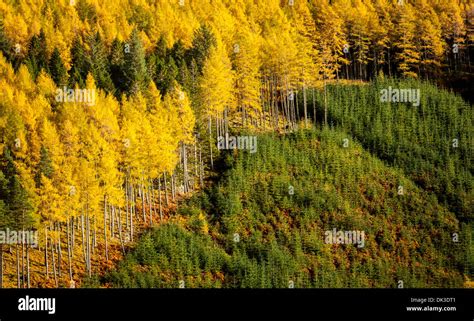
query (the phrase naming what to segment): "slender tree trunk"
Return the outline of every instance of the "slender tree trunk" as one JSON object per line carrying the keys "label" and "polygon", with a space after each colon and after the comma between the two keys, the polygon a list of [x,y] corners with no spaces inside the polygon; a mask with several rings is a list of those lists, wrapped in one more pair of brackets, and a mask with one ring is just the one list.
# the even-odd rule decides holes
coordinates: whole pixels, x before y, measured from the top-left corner
{"label": "slender tree trunk", "polygon": [[90,245],[89,241],[90,237],[89,220],[89,211],[87,211],[85,218],[85,222],[86,240],[85,238],[86,246],[86,259],[87,257],[86,264],[86,270],[89,276],[90,276]]}
{"label": "slender tree trunk", "polygon": [[[160,200],[161,194],[161,175],[158,175],[158,181],[159,185],[158,190],[154,189],[153,192],[153,199],[155,211],[155,215],[156,217],[159,213],[161,219],[161,212],[159,206],[157,211],[156,206],[157,199],[159,200],[158,203],[162,202],[161,203],[161,206],[163,206],[163,202],[164,201]],[[155,183],[156,185],[156,182]]]}
{"label": "slender tree trunk", "polygon": [[92,243],[93,241],[92,247],[93,255],[95,255],[95,250],[97,246],[97,236],[96,234],[97,230],[96,221],[96,217],[94,217],[93,222],[94,227],[93,234],[93,238]]}
{"label": "slender tree trunk", "polygon": [[44,257],[46,272],[46,278],[49,279],[49,271],[48,254],[48,235],[47,231],[48,231],[47,227],[45,227],[45,244],[44,253]]}
{"label": "slender tree trunk", "polygon": [[327,90],[326,81],[324,78],[324,123],[326,127],[328,124],[327,116],[328,116],[327,96]]}
{"label": "slender tree trunk", "polygon": [[167,184],[168,186],[167,181],[167,176],[165,171],[164,175],[164,179],[165,191],[165,201],[167,208],[169,205],[168,193]]}
{"label": "slender tree trunk", "polygon": [[172,200],[175,201],[176,201],[176,192],[175,179],[176,181],[175,177],[175,173],[174,172],[171,176],[171,186]]}
{"label": "slender tree trunk", "polygon": [[127,232],[129,229],[129,197],[128,193],[129,191],[128,182],[128,178],[126,175],[125,180],[125,197],[126,215],[126,226]]}
{"label": "slender tree trunk", "polygon": [[134,191],[134,187],[132,183],[130,186],[130,194],[131,210],[131,216],[135,216],[136,215],[135,208],[135,202]]}
{"label": "slender tree trunk", "polygon": [[289,98],[289,90],[287,80],[285,77],[285,88],[286,94],[284,97],[285,106],[286,106],[287,121],[289,124],[291,129],[293,126],[293,124],[292,113]]}
{"label": "slender tree trunk", "polygon": [[203,174],[204,168],[202,158],[202,149],[200,144],[199,149],[199,156],[200,170],[199,175],[201,189],[202,188],[204,187],[203,180]]}
{"label": "slender tree trunk", "polygon": [[[127,199],[126,206],[126,231],[129,231],[130,227],[129,218],[130,213],[129,212],[128,201]],[[124,189],[127,190],[127,189],[128,188]],[[127,192],[126,193],[127,195]]]}
{"label": "slender tree trunk", "polygon": [[209,131],[209,136],[210,152],[211,168],[212,170],[213,168],[213,161],[212,144],[212,125],[211,118],[209,115],[209,125],[208,123]]}
{"label": "slender tree trunk", "polygon": [[19,250],[19,246],[17,243],[16,248],[17,264],[17,288],[21,288],[20,270],[20,265]]}
{"label": "slender tree trunk", "polygon": [[153,210],[152,205],[153,199],[152,195],[153,191],[153,181],[150,181],[150,178],[148,184],[149,185],[148,190],[148,194],[149,210],[150,226],[153,225]]}
{"label": "slender tree trunk", "polygon": [[106,259],[108,262],[108,250],[107,233],[107,196],[104,196],[104,235],[105,249],[105,253]]}
{"label": "slender tree trunk", "polygon": [[30,278],[30,267],[29,250],[29,243],[27,243],[26,248],[26,253],[27,275],[27,288],[29,289],[31,287]]}
{"label": "slender tree trunk", "polygon": [[71,219],[71,252],[73,255],[73,251],[75,243],[75,218],[74,215]]}
{"label": "slender tree trunk", "polygon": [[144,189],[143,176],[141,179],[141,184],[140,188],[141,194],[142,210],[143,220],[144,224],[146,221],[145,202],[144,196],[145,192]]}
{"label": "slender tree trunk", "polygon": [[149,187],[150,193],[150,208],[153,214],[153,217],[156,217],[158,212],[156,206],[157,192],[155,188],[155,183],[156,185],[155,179],[150,178],[149,181],[150,189]]}
{"label": "slender tree trunk", "polygon": [[68,217],[67,223],[67,227],[66,225],[67,231],[67,246],[68,260],[69,272],[70,280],[72,280],[72,264],[71,262],[72,258],[71,239],[72,239],[70,235],[70,220]]}
{"label": "slender tree trunk", "polygon": [[303,98],[304,110],[305,124],[306,129],[308,125],[307,112],[307,105],[306,88],[304,81],[303,84]]}
{"label": "slender tree trunk", "polygon": [[87,215],[87,237],[88,261],[88,272],[90,278],[91,276],[91,238],[90,219],[89,212]]}
{"label": "slender tree trunk", "polygon": [[56,269],[56,264],[55,260],[54,249],[53,240],[51,240],[50,245],[51,243],[52,258],[53,266],[54,278],[55,282],[55,286],[58,287],[58,281]]}
{"label": "slender tree trunk", "polygon": [[282,109],[282,116],[283,120],[285,118],[284,114],[283,103],[281,97],[279,102],[278,96],[280,91],[278,89],[276,80],[274,75],[272,81],[273,79],[272,85],[274,92],[274,106],[276,118],[276,128],[277,130],[279,125],[280,119],[280,114],[279,107],[283,108]]}
{"label": "slender tree trunk", "polygon": [[61,232],[60,225],[61,224],[57,223],[57,228],[56,228],[58,236],[58,240],[57,244],[58,250],[58,276],[61,277],[61,267],[62,257],[61,240]]}
{"label": "slender tree trunk", "polygon": [[[21,263],[21,272],[22,284],[22,288],[25,288],[25,264],[24,260],[25,256],[25,246],[23,236],[21,239],[21,256],[22,254]],[[22,231],[24,232],[23,229]]]}
{"label": "slender tree trunk", "polygon": [[130,241],[133,242],[134,228],[133,221],[133,217],[135,217],[131,214],[133,213],[130,213]]}
{"label": "slender tree trunk", "polygon": [[284,98],[281,90],[278,91],[278,92],[280,96],[280,101],[282,112],[282,117],[284,121],[288,124],[289,120],[288,114],[287,111],[287,106],[286,102],[287,102],[286,98]]}
{"label": "slender tree trunk", "polygon": [[[300,119],[299,108],[298,101],[297,96],[298,98],[298,91],[295,92],[294,98],[292,102],[293,107],[294,121],[296,125],[297,125]],[[296,110],[295,108],[296,105]]]}
{"label": "slender tree trunk", "polygon": [[82,240],[82,248],[84,260],[85,264],[86,262],[86,256],[85,239],[85,223],[84,214],[81,214],[81,222]]}
{"label": "slender tree trunk", "polygon": [[278,116],[278,112],[276,102],[276,95],[274,83],[274,78],[272,75],[271,80],[272,81],[269,81],[270,96],[271,102],[271,109],[273,124],[276,131],[278,128],[278,121],[279,123]]}
{"label": "slender tree trunk", "polygon": [[4,263],[3,258],[3,243],[0,243],[0,288],[3,288],[3,277],[4,273],[3,264]]}
{"label": "slender tree trunk", "polygon": [[[200,165],[198,161],[197,154],[197,139],[195,136],[194,149],[194,169],[195,171],[194,176],[192,190],[193,188],[193,191],[197,184],[196,181],[198,177],[198,168]],[[226,131],[227,133],[227,129],[226,127]]]}
{"label": "slender tree trunk", "polygon": [[184,193],[188,193],[189,191],[189,179],[188,175],[189,175],[188,171],[187,156],[187,151],[184,142],[181,142],[183,158],[183,177]]}
{"label": "slender tree trunk", "polygon": [[119,237],[121,245],[123,255],[125,255],[124,240],[123,242],[122,228],[121,211],[120,206],[118,209],[118,227]]}
{"label": "slender tree trunk", "polygon": [[228,133],[229,131],[228,116],[228,107],[225,107],[224,114],[225,112],[225,133]]}
{"label": "slender tree trunk", "polygon": [[110,205],[109,206],[109,211],[110,215],[109,220],[109,225],[110,231],[109,229],[110,235],[110,239],[112,240],[114,237],[115,225],[114,214],[114,206]]}
{"label": "slender tree trunk", "polygon": [[219,137],[220,135],[219,120],[219,115],[217,111],[216,114],[215,121],[216,133],[216,137]]}
{"label": "slender tree trunk", "polygon": [[162,178],[158,177],[158,185],[159,201],[159,210],[160,216],[160,220],[161,222],[163,218],[162,203],[162,198],[161,183],[161,179]]}

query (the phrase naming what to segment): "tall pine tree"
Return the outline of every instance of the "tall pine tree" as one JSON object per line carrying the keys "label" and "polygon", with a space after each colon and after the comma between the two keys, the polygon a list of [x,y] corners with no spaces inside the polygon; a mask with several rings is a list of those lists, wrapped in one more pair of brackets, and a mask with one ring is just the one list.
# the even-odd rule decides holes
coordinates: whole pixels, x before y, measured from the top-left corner
{"label": "tall pine tree", "polygon": [[125,54],[124,74],[125,88],[130,95],[146,89],[149,81],[149,77],[145,57],[145,53],[139,33],[137,29],[134,29],[126,46],[124,54]]}
{"label": "tall pine tree", "polygon": [[61,57],[60,54],[59,49],[55,48],[52,54],[51,58],[49,62],[49,70],[52,78],[58,87],[59,86],[65,85],[67,80],[67,72]]}

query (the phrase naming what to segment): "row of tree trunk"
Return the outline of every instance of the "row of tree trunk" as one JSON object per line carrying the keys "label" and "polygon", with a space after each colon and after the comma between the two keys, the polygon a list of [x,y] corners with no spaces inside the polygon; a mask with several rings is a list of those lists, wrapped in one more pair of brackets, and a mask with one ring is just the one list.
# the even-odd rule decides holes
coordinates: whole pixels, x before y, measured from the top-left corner
{"label": "row of tree trunk", "polygon": [[[164,220],[165,209],[178,204],[178,196],[192,192],[204,185],[205,162],[209,160],[211,169],[214,165],[214,152],[217,143],[212,134],[223,136],[230,131],[229,112],[226,108],[223,113],[218,113],[213,117],[209,117],[208,129],[209,150],[203,150],[202,146],[205,141],[196,136],[193,144],[179,143],[179,162],[173,173],[165,173],[153,179],[144,174],[140,176],[132,175],[130,169],[126,169],[123,191],[125,200],[124,208],[112,203],[106,194],[103,198],[103,214],[98,216],[90,212],[88,206],[83,207],[81,215],[70,215],[65,222],[54,222],[44,227],[43,243],[39,249],[32,248],[27,244],[19,244],[15,246],[17,284],[19,288],[31,286],[30,259],[30,252],[36,250],[43,251],[44,276],[48,280],[53,279],[56,287],[60,286],[60,280],[65,278],[69,279],[69,286],[74,287],[77,279],[84,274],[90,276],[94,273],[94,266],[98,264],[98,258],[105,260],[107,266],[112,259],[110,248],[112,244],[119,246],[123,255],[128,243],[133,242],[141,229]],[[243,105],[241,126],[251,125],[265,129],[280,129],[283,123],[286,129],[294,130],[301,119],[308,123],[308,91],[303,85],[303,117],[301,117],[297,98],[298,92],[290,89],[287,82],[273,77],[264,78],[261,92],[262,110],[253,111]],[[3,245],[0,245],[0,287],[4,286],[5,265]],[[316,113],[314,89],[312,91],[313,119]]]}
{"label": "row of tree trunk", "polygon": [[[69,279],[69,287],[75,287],[75,281],[84,274],[90,276],[94,273],[94,266],[98,264],[99,260],[105,260],[107,266],[112,259],[110,247],[113,243],[118,246],[124,256],[127,244],[134,241],[139,231],[137,227],[144,228],[164,220],[165,209],[177,203],[179,195],[188,193],[203,185],[204,166],[201,147],[196,137],[195,144],[189,145],[181,143],[179,149],[180,161],[173,174],[163,173],[160,177],[152,179],[144,176],[132,179],[129,171],[126,176],[123,188],[125,199],[125,204],[124,208],[111,204],[106,194],[103,199],[103,217],[93,215],[89,210],[88,206],[83,207],[81,215],[76,216],[71,215],[63,222],[49,223],[42,231],[41,247],[33,248],[27,242],[9,246],[9,253],[14,249],[15,253],[17,284],[17,288],[29,288],[31,284],[30,256],[32,250],[42,252],[43,262],[35,262],[35,266],[43,266],[42,271],[34,271],[42,274],[40,279],[52,280],[56,287],[62,286],[60,280]],[[0,243],[0,287],[4,287],[4,278],[6,267],[4,257],[4,245]]]}

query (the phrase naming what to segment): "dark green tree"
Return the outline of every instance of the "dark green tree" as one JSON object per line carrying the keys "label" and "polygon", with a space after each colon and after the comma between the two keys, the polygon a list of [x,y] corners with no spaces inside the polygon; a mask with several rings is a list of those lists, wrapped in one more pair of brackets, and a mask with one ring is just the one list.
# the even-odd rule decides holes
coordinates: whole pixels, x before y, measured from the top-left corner
{"label": "dark green tree", "polygon": [[37,78],[42,68],[48,72],[48,64],[47,49],[46,38],[42,29],[38,35],[34,35],[31,39],[29,45],[28,53],[26,59],[26,64],[33,79]]}
{"label": "dark green tree", "polygon": [[0,171],[0,228],[3,229],[7,227],[10,227],[12,223],[12,218],[9,214],[8,209],[8,205],[6,204],[8,195],[8,183],[9,183],[3,172],[4,171]]}
{"label": "dark green tree", "polygon": [[105,47],[101,38],[100,34],[97,32],[94,36],[90,36],[88,40],[89,40],[90,53],[88,61],[90,68],[90,70],[95,80],[98,87],[103,89],[110,93],[114,88],[109,69],[108,55]]}
{"label": "dark green tree", "polygon": [[22,57],[21,51],[17,53],[15,50],[14,44],[12,43],[10,39],[7,38],[4,32],[4,28],[3,23],[4,22],[0,21],[0,49],[4,56],[12,65],[15,70],[18,70],[19,67],[23,61],[24,57],[23,55]]}
{"label": "dark green tree", "polygon": [[126,91],[130,94],[146,89],[149,82],[149,77],[145,57],[145,52],[137,29],[134,29],[131,34],[130,38],[125,45],[124,56],[125,54],[124,63],[124,78]]}
{"label": "dark green tree", "polygon": [[176,64],[174,59],[171,54],[168,50],[165,38],[161,36],[158,42],[155,50],[149,57],[147,62],[148,66],[149,73],[151,78],[155,83],[157,87],[163,95],[168,91],[171,85],[178,75],[178,68]]}
{"label": "dark green tree", "polygon": [[49,155],[49,152],[43,145],[40,150],[40,159],[35,177],[35,182],[37,187],[40,187],[41,183],[41,176],[43,175],[46,177],[50,178],[53,173],[52,161]]}
{"label": "dark green tree", "polygon": [[111,49],[109,57],[111,78],[118,95],[126,89],[126,85],[124,79],[125,79],[124,62],[124,49],[125,51],[124,43],[116,38],[115,38],[111,45]]}
{"label": "dark green tree", "polygon": [[164,59],[167,57],[168,52],[167,43],[165,38],[162,34],[159,39],[154,53],[155,53],[156,56],[161,58]]}
{"label": "dark green tree", "polygon": [[193,58],[195,60],[198,72],[201,74],[204,63],[207,58],[209,54],[210,48],[216,44],[216,40],[214,35],[209,27],[205,25],[201,25],[199,29],[195,32],[192,44],[192,48],[188,51],[188,55],[187,60],[189,64]]}
{"label": "dark green tree", "polygon": [[67,78],[67,71],[61,58],[59,50],[55,48],[52,54],[51,58],[49,62],[49,68],[50,74],[54,82],[59,86],[66,84]]}
{"label": "dark green tree", "polygon": [[71,50],[72,66],[69,72],[69,81],[71,86],[74,87],[77,83],[81,87],[83,87],[85,83],[85,80],[90,69],[90,65],[87,58],[86,54],[85,49],[81,41],[80,37],[76,37],[73,42]]}
{"label": "dark green tree", "polygon": [[6,36],[4,32],[3,21],[0,21],[0,49],[6,59],[10,61],[12,57],[12,46],[11,42]]}
{"label": "dark green tree", "polygon": [[179,68],[183,65],[187,63],[186,62],[187,51],[183,44],[181,40],[178,40],[173,46],[170,53],[175,62],[177,67]]}
{"label": "dark green tree", "polygon": [[7,212],[3,215],[6,222],[13,228],[22,229],[31,226],[33,222],[33,219],[31,215],[33,208],[27,192],[20,182],[20,178],[14,162],[14,159],[9,149],[5,147],[2,159],[1,170],[3,177],[0,177],[0,199],[5,204],[4,208]]}
{"label": "dark green tree", "polygon": [[88,21],[90,25],[94,25],[96,24],[98,19],[97,12],[94,5],[93,4],[89,4],[86,0],[78,0],[76,5],[75,6],[76,12],[77,10],[78,15],[82,21]]}
{"label": "dark green tree", "polygon": [[172,85],[174,80],[178,77],[178,68],[173,58],[169,56],[166,61],[160,58],[155,58],[155,71],[154,80],[158,88],[163,95],[166,94]]}

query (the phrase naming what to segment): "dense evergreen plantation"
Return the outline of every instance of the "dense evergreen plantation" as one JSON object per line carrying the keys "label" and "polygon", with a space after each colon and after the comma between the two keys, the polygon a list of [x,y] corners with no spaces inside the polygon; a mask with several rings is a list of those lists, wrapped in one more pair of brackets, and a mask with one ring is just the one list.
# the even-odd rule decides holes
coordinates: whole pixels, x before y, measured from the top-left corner
{"label": "dense evergreen plantation", "polygon": [[[332,85],[327,87],[327,106],[332,124],[343,129],[349,133],[367,149],[389,164],[401,168],[410,179],[423,188],[435,194],[439,200],[457,214],[458,218],[465,223],[473,219],[474,197],[473,185],[474,181],[473,175],[474,169],[473,159],[474,151],[474,111],[469,103],[464,102],[459,96],[451,94],[425,82],[414,81],[376,80],[373,85],[352,86]],[[419,108],[411,103],[386,103],[380,101],[380,91],[389,87],[396,88],[418,88],[421,94]],[[317,106],[324,105],[324,93],[317,93]]]}
{"label": "dense evergreen plantation", "polygon": [[34,0],[28,1],[0,0],[0,288],[108,286],[128,287],[471,287],[474,271],[473,111],[474,3],[470,0]]}
{"label": "dense evergreen plantation", "polygon": [[[177,287],[182,279],[188,287],[287,287],[293,282],[295,287],[398,287],[398,281],[402,279],[405,287],[461,287],[463,283],[462,271],[468,267],[465,244],[452,243],[451,232],[461,230],[455,214],[437,201],[436,197],[420,188],[399,169],[389,167],[353,141],[345,148],[342,142],[349,136],[344,131],[324,129],[320,130],[304,130],[287,136],[259,135],[259,148],[255,155],[246,152],[228,153],[222,156],[224,173],[213,187],[195,195],[178,211],[178,215],[166,225],[158,227],[145,235],[134,250],[119,265],[118,270],[108,274],[103,281],[119,287]],[[324,231],[333,229],[342,230],[361,230],[366,232],[365,246],[324,244]],[[399,195],[396,188],[402,184],[406,193]]]}

